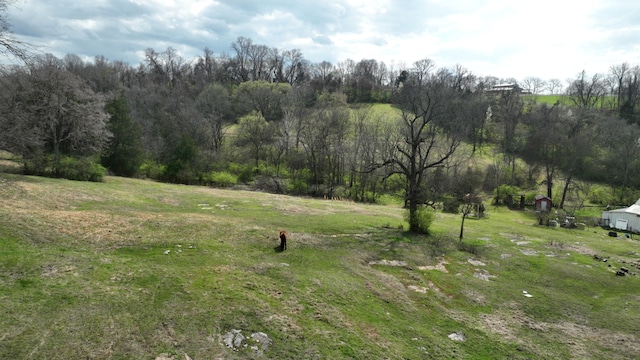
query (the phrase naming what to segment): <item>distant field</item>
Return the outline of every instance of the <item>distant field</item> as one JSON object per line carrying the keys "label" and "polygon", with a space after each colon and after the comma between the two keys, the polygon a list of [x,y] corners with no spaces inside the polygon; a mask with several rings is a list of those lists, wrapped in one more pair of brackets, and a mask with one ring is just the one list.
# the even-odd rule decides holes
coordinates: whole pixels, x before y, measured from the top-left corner
{"label": "distant field", "polygon": [[[396,206],[367,205],[261,193],[165,184],[107,176],[105,183],[90,183],[0,174],[0,310],[0,359],[153,359],[162,355],[166,359],[285,359],[632,359],[640,352],[640,276],[615,276],[621,266],[640,273],[634,266],[640,262],[639,238],[609,237],[604,229],[570,230],[537,226],[533,213],[488,207],[488,219],[466,221],[464,243],[458,244],[460,215],[437,213],[431,237],[407,234],[403,210]],[[276,252],[277,232],[282,229],[289,231],[288,251]],[[234,330],[247,337],[243,342]]]}
{"label": "distant field", "polygon": [[564,95],[524,95],[523,98],[525,100],[533,100],[536,102],[541,104],[544,103],[551,105],[558,103],[565,105],[572,105],[572,102]]}

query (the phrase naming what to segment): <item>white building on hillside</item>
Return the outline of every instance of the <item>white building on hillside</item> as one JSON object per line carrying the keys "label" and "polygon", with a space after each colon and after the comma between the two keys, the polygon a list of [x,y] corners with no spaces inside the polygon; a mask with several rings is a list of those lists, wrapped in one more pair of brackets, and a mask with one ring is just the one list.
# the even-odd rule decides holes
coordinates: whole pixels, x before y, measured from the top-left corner
{"label": "white building on hillside", "polygon": [[636,203],[626,208],[604,211],[601,217],[603,225],[617,230],[638,233],[640,233],[640,198]]}

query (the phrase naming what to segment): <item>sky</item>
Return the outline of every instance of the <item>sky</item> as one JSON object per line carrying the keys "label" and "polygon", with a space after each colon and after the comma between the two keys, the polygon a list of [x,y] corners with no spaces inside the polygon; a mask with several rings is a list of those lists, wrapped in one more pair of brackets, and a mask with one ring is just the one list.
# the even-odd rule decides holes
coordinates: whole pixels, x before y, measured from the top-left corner
{"label": "sky", "polygon": [[231,45],[240,36],[251,39],[253,43],[283,50],[299,49],[310,63],[328,61],[334,64],[349,59],[356,61],[371,59],[384,62],[389,67],[410,67],[413,62],[428,58],[438,67],[462,66],[478,76],[523,79],[527,77],[567,80],[584,70],[589,74],[607,73],[612,65],[640,63],[640,1],[633,0],[288,0],[16,0],[8,14],[11,30],[17,38],[37,46],[42,53],[50,53],[62,59],[69,52],[89,61],[99,54],[112,61],[124,61],[135,67],[142,62],[145,49],[151,48],[160,53],[172,46],[186,61],[195,58],[207,47],[216,54],[232,54]]}

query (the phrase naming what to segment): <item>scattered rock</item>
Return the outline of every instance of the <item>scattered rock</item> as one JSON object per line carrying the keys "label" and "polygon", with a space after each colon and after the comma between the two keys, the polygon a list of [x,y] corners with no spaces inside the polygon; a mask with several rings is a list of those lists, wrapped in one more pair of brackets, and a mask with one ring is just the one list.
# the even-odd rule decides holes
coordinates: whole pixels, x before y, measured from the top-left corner
{"label": "scattered rock", "polygon": [[463,342],[466,341],[466,338],[462,332],[456,332],[448,335],[449,339],[453,340],[454,341],[459,341]]}
{"label": "scattered rock", "polygon": [[247,346],[244,335],[242,335],[241,330],[234,329],[229,332],[223,335],[223,342],[227,347],[236,351],[242,348]]}
{"label": "scattered rock", "polygon": [[476,269],[476,272],[474,272],[473,276],[479,279],[483,280],[488,281],[492,278],[493,278],[497,277],[495,275],[491,275],[488,271],[481,269]]}
{"label": "scattered rock", "polygon": [[417,286],[413,285],[409,285],[408,288],[410,290],[420,293],[427,293],[427,290],[429,290],[425,287]]}
{"label": "scattered rock", "polygon": [[223,335],[223,342],[228,348],[234,351],[240,351],[248,348],[260,355],[270,347],[272,343],[272,341],[267,334],[260,332],[252,333],[249,338],[245,337],[242,333],[242,330],[234,329]]}
{"label": "scattered rock", "polygon": [[253,333],[251,334],[251,338],[258,343],[261,349],[260,350],[266,351],[272,343],[272,341],[268,336],[268,335],[262,332],[256,332],[258,333]]}
{"label": "scattered rock", "polygon": [[468,262],[473,265],[476,266],[485,266],[486,264],[481,261],[474,260],[472,259],[468,259]]}
{"label": "scattered rock", "polygon": [[526,250],[521,250],[521,253],[528,256],[533,256],[537,254],[537,252],[533,250],[529,250],[525,249]]}
{"label": "scattered rock", "polygon": [[382,259],[384,260],[371,261],[370,260],[369,265],[377,265],[392,266],[396,266],[400,267],[407,266],[407,263],[404,261],[394,260],[390,260]]}
{"label": "scattered rock", "polygon": [[445,261],[444,258],[438,258],[439,263],[437,265],[433,266],[419,266],[418,269],[423,271],[426,270],[436,270],[441,271],[445,273],[449,273],[445,266],[445,265],[449,263]]}

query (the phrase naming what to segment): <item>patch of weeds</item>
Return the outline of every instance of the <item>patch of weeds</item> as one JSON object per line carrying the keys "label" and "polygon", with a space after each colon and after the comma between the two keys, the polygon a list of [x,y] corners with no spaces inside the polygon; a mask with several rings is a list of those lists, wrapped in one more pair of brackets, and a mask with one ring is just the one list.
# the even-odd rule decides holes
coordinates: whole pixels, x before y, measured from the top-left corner
{"label": "patch of weeds", "polygon": [[432,257],[436,257],[441,256],[445,254],[452,249],[452,245],[455,243],[455,239],[451,236],[445,235],[438,235],[429,238],[427,242],[429,246],[429,252]]}
{"label": "patch of weeds", "polygon": [[559,241],[554,239],[550,239],[547,244],[551,247],[559,249],[563,249],[566,247],[566,243],[562,241]]}
{"label": "patch of weeds", "polygon": [[485,247],[484,243],[459,241],[458,244],[458,250],[460,251],[469,253],[474,255],[475,256],[480,256],[483,252],[485,248]]}

